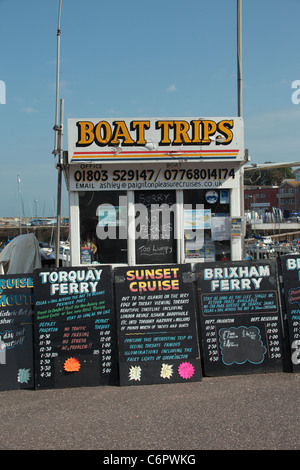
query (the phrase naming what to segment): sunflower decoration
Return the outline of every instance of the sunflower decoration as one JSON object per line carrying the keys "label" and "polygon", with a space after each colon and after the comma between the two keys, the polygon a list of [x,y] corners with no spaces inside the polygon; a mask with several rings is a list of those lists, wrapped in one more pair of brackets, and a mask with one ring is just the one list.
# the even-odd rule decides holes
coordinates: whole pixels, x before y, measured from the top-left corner
{"label": "sunflower decoration", "polygon": [[79,361],[75,358],[71,357],[64,362],[64,370],[67,372],[78,372],[81,366]]}

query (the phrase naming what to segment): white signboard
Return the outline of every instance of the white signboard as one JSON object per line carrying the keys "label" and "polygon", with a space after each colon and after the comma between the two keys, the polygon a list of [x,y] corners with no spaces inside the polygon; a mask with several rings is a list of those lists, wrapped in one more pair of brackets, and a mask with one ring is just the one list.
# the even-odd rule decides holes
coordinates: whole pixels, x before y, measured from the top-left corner
{"label": "white signboard", "polygon": [[68,119],[68,153],[69,163],[90,162],[116,163],[125,162],[168,161],[244,161],[244,138],[243,119],[238,117],[230,118],[184,118],[156,118],[134,119],[130,118],[122,119]]}
{"label": "white signboard", "polygon": [[75,165],[70,165],[69,174],[69,189],[72,191],[95,191],[99,190],[120,191],[134,190],[193,189],[229,188],[230,189],[239,187],[239,176],[237,164],[224,164],[216,163],[202,166],[193,162],[178,163],[144,164],[138,163],[137,165],[121,163],[117,166],[112,164],[82,163]]}

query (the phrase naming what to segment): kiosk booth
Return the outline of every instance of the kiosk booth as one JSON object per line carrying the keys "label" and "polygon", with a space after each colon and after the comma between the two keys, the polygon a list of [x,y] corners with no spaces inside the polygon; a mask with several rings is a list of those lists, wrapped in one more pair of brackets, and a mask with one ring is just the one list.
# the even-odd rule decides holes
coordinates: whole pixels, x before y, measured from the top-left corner
{"label": "kiosk booth", "polygon": [[207,118],[68,119],[68,150],[64,165],[64,173],[69,194],[70,218],[71,265],[76,266],[95,263],[115,265],[164,264],[178,264],[225,260],[241,260],[243,227],[241,183],[241,169],[246,160],[244,145],[243,119],[239,117]]}

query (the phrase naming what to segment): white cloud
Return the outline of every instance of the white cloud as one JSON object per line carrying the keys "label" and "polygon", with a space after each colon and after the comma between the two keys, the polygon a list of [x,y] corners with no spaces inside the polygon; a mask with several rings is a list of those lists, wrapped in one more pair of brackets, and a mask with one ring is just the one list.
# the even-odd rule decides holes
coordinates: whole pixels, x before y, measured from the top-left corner
{"label": "white cloud", "polygon": [[176,85],[175,84],[171,84],[167,89],[167,92],[171,93],[177,91]]}
{"label": "white cloud", "polygon": [[21,108],[21,111],[27,114],[30,114],[38,112],[38,110],[31,107],[24,107],[26,108]]}
{"label": "white cloud", "polygon": [[107,110],[108,113],[112,115],[121,115],[121,112],[115,109],[115,108],[111,108]]}

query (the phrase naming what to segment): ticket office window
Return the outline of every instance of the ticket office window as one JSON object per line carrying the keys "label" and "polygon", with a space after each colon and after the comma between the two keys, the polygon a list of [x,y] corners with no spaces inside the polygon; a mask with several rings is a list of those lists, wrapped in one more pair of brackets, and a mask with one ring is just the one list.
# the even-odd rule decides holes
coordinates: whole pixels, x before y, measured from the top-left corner
{"label": "ticket office window", "polygon": [[135,253],[136,264],[168,264],[177,262],[177,246],[175,232],[175,219],[176,215],[174,209],[176,202],[176,190],[171,190],[155,191],[147,190],[145,191],[135,191],[134,196],[136,219],[135,218],[136,230]]}
{"label": "ticket office window", "polygon": [[185,190],[183,194],[184,210],[183,208],[184,228],[184,262],[203,261],[211,262],[210,261],[231,260],[231,253],[230,230],[231,225],[230,208],[230,190],[212,189],[214,190]]}
{"label": "ticket office window", "polygon": [[89,191],[85,192],[79,192],[80,241],[80,260],[81,264],[91,264],[95,262],[103,264],[118,264],[127,263],[127,218],[124,212],[124,207],[120,206],[121,197],[126,198],[126,192],[114,191]]}
{"label": "ticket office window", "polygon": [[[131,260],[131,264],[165,264],[178,262],[179,252],[182,262],[231,260],[230,225],[230,190],[215,190],[184,190],[180,205],[179,196],[183,192],[174,190],[162,191],[134,191],[133,202],[135,209],[134,227],[135,231],[134,237],[128,235],[128,199],[126,191],[95,191],[79,192],[80,252],[80,264],[90,264],[94,262],[102,264],[129,264],[129,251],[134,251],[135,255]],[[183,216],[182,233],[179,238],[180,245],[184,249],[178,249],[178,234],[174,227]],[[178,212],[174,211],[175,202],[180,209]]]}
{"label": "ticket office window", "polygon": [[[174,208],[176,201],[176,191],[148,191],[134,191],[132,202],[134,206],[134,218],[129,220],[129,208],[131,197],[126,191],[99,191],[79,192],[80,258],[80,264],[90,264],[94,262],[102,264],[168,264],[177,262],[177,241],[175,237],[175,217]],[[134,234],[129,227],[131,223],[134,227]]]}

